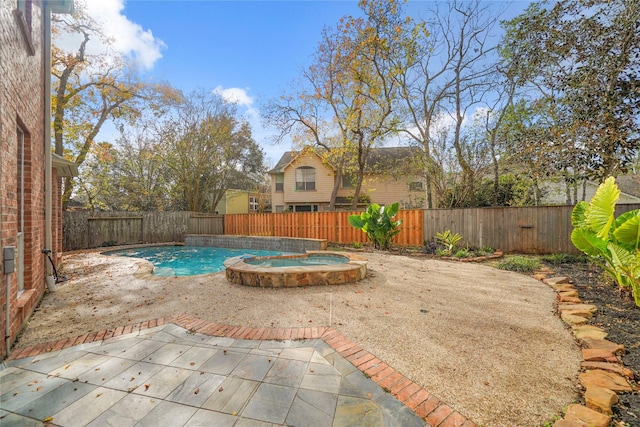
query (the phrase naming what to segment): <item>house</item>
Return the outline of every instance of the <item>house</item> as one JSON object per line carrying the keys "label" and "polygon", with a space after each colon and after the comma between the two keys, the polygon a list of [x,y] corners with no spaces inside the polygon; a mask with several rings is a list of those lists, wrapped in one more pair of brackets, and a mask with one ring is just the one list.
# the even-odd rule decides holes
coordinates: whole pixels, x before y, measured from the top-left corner
{"label": "house", "polygon": [[[271,198],[272,212],[309,212],[329,210],[331,197],[337,172],[335,167],[325,161],[320,152],[307,148],[300,151],[291,151],[285,152],[274,168],[269,172],[271,179]],[[413,166],[413,160],[420,154],[416,149],[409,147],[383,147],[372,149],[363,180],[358,208],[364,207],[370,203],[387,204],[399,201],[403,208],[423,208],[425,203],[424,183]],[[354,192],[354,178],[347,175],[342,177],[336,197],[336,209],[351,209]]]}
{"label": "house", "polygon": [[258,193],[245,190],[228,189],[216,206],[215,213],[220,215],[229,214],[241,214],[265,212],[270,208],[269,194]]}
{"label": "house", "polygon": [[15,0],[0,2],[0,107],[0,258],[0,302],[2,306],[0,325],[6,337],[0,345],[3,355],[8,355],[11,345],[45,292],[46,277],[52,280],[55,271],[44,252],[50,251],[54,263],[60,258],[62,247],[61,177],[77,174],[77,169],[73,163],[53,154],[51,148],[51,102],[50,87],[51,13],[70,13],[73,8],[72,0]]}
{"label": "house", "polygon": [[[572,189],[572,198],[570,203],[567,202],[567,187],[565,183],[559,179],[555,180],[548,179],[542,182],[540,186],[542,193],[541,205],[555,205],[574,204]],[[640,203],[640,175],[634,174],[616,176],[616,182],[621,192],[618,204],[633,204]],[[584,189],[584,200],[588,202],[594,195],[600,183],[592,181],[587,181],[579,183],[578,192],[578,202],[582,199]]]}

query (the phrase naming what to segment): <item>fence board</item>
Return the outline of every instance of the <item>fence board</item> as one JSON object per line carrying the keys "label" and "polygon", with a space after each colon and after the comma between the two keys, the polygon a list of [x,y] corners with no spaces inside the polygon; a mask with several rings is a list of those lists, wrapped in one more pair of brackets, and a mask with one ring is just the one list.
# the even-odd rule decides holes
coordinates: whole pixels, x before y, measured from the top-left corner
{"label": "fence board", "polygon": [[114,244],[147,243],[157,243],[177,241],[182,241],[188,229],[188,212],[121,212],[65,211],[63,215],[63,247],[65,251],[75,250]]}
{"label": "fence board", "polygon": [[[66,211],[63,217],[63,247],[66,251],[99,246],[104,244],[155,243],[183,241],[185,234],[217,234],[296,237],[324,239],[336,243],[364,243],[368,240],[363,232],[352,227],[348,222],[348,216],[361,212],[329,212],[246,214],[223,215],[199,214],[188,212],[110,212]],[[507,252],[534,253],[578,253],[570,241],[572,206],[545,206],[541,207],[506,207],[459,209],[402,210],[397,217],[402,220],[401,231],[394,240],[394,244],[405,246],[420,246],[425,242],[433,241],[436,233],[450,230],[463,236],[463,243],[473,247],[491,246]],[[616,216],[633,209],[640,209],[640,204],[627,204],[616,206]]]}
{"label": "fence board", "polygon": [[[436,233],[447,230],[463,235],[463,243],[473,247],[490,246],[507,252],[518,253],[579,253],[571,242],[570,237],[573,228],[571,224],[571,214],[573,206],[509,207],[454,209],[437,209],[424,211],[424,241],[434,241]],[[624,204],[616,206],[616,216],[629,210],[640,209],[640,204]]]}

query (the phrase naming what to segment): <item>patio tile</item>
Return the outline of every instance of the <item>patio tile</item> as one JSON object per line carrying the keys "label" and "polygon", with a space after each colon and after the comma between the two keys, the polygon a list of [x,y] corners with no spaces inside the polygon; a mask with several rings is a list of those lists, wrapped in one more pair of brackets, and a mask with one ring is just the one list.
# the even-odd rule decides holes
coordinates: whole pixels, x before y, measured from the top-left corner
{"label": "patio tile", "polygon": [[125,427],[131,427],[135,425],[162,401],[148,397],[132,393],[126,395],[120,400],[87,425],[87,427],[102,427],[106,425],[110,426]]}
{"label": "patio tile", "polygon": [[228,377],[221,383],[219,388],[209,398],[202,406],[204,408],[229,414],[239,414],[260,384],[259,382],[237,378]]}
{"label": "patio tile", "polygon": [[169,364],[192,348],[193,346],[171,343],[165,343],[155,351],[147,356],[143,361],[152,363],[161,364]]}
{"label": "patio tile", "polygon": [[7,426],[16,427],[41,427],[43,423],[39,420],[37,420],[12,413],[2,414],[2,424]]}
{"label": "patio tile", "polygon": [[113,388],[125,391],[132,390],[143,385],[150,378],[162,369],[162,366],[143,362],[138,362],[116,375],[104,384],[105,387]]}
{"label": "patio tile", "polygon": [[356,367],[347,360],[342,357],[339,353],[335,352],[328,355],[324,358],[341,374],[346,376],[356,371],[360,371]]}
{"label": "patio tile", "polygon": [[197,412],[197,408],[172,402],[162,401],[155,407],[134,426],[139,427],[175,427],[182,426]]}
{"label": "patio tile", "polygon": [[234,343],[229,346],[237,349],[241,348],[254,349],[259,348],[261,342],[257,340],[236,339]]}
{"label": "patio tile", "polygon": [[[76,401],[97,388],[93,385],[63,380],[66,383],[50,391],[44,393],[40,392],[33,392],[39,397],[27,404],[12,411],[19,414],[35,418],[41,420],[53,415],[67,407]],[[5,408],[11,410],[10,406]]]}
{"label": "patio tile", "polygon": [[42,374],[41,376],[27,383],[23,383],[11,390],[5,391],[3,386],[3,393],[0,397],[0,406],[5,410],[14,412],[18,409],[27,405],[44,395],[69,382],[60,378],[48,377]]}
{"label": "patio tile", "polygon": [[78,377],[78,381],[98,385],[102,385],[124,371],[133,366],[136,362],[132,360],[122,359],[113,357],[91,370],[87,371],[79,376]]}
{"label": "patio tile", "polygon": [[200,366],[199,370],[220,375],[229,375],[246,355],[243,353],[237,353],[237,352],[221,350],[216,352],[213,356]]}
{"label": "patio tile", "polygon": [[337,394],[340,390],[341,378],[341,374],[330,365],[314,363],[309,363],[307,370],[300,385],[300,388]]}
{"label": "patio tile", "polygon": [[391,395],[387,393],[384,393],[376,399],[376,402],[381,409],[385,420],[385,425],[395,425],[405,427],[424,427],[426,422],[418,416],[403,404]]}
{"label": "patio tile", "polygon": [[143,340],[143,341],[128,348],[120,353],[118,357],[139,361],[143,360],[163,346],[166,343],[150,340]]}
{"label": "patio tile", "polygon": [[311,359],[315,350],[313,347],[305,347],[303,348],[289,348],[282,350],[280,357],[287,359],[309,362]]}
{"label": "patio tile", "polygon": [[234,427],[275,427],[276,425],[272,423],[253,419],[247,418],[240,418],[234,425]]}
{"label": "patio tile", "polygon": [[199,372],[193,372],[182,384],[178,385],[170,395],[165,399],[172,401],[188,405],[200,407],[213,393],[217,391],[220,385],[224,380],[224,376]]}
{"label": "patio tile", "polygon": [[132,337],[122,338],[119,340],[110,343],[106,343],[102,345],[91,350],[92,353],[101,354],[118,357],[121,357],[121,353],[132,347],[137,344],[146,340],[134,336]]}
{"label": "patio tile", "polygon": [[49,374],[54,371],[71,363],[86,354],[85,352],[75,351],[73,352],[64,354],[38,360],[37,359],[27,365],[20,365],[25,369],[42,373]]}
{"label": "patio tile", "polygon": [[384,390],[373,381],[365,376],[361,371],[357,370],[346,376],[344,376],[341,383],[340,394],[363,398],[368,398],[374,400],[385,394]]}
{"label": "patio tile", "polygon": [[385,426],[385,420],[381,409],[373,402],[367,399],[362,399],[339,395],[334,420],[333,427],[343,427],[359,425],[370,427],[381,427]]}
{"label": "patio tile", "polygon": [[144,385],[136,389],[135,392],[142,395],[163,399],[171,393],[194,372],[193,371],[180,368],[170,367],[165,367],[146,381]]}
{"label": "patio tile", "polygon": [[277,385],[263,383],[258,388],[255,394],[241,414],[242,416],[262,421],[283,424],[295,397],[296,391],[294,388]]}
{"label": "patio tile", "polygon": [[235,339],[226,337],[209,337],[209,340],[205,343],[210,346],[229,347],[236,341]]}
{"label": "patio tile", "polygon": [[262,381],[268,372],[273,366],[274,359],[268,357],[249,354],[244,358],[242,359],[231,373],[231,375],[250,380]]}
{"label": "patio tile", "polygon": [[287,425],[298,426],[306,425],[313,426],[332,426],[338,396],[334,394],[320,392],[300,389],[297,393],[286,419]]}
{"label": "patio tile", "polygon": [[201,409],[199,409],[189,420],[185,425],[185,427],[207,427],[211,426],[220,427],[233,427],[237,420],[238,417],[227,414]]}
{"label": "patio tile", "polygon": [[193,346],[180,356],[167,365],[195,370],[200,369],[203,364],[219,351],[215,349]]}
{"label": "patio tile", "polygon": [[47,378],[44,374],[14,367],[10,367],[10,368],[3,370],[0,379],[0,388],[4,393],[8,392],[22,385],[25,385],[36,379]]}
{"label": "patio tile", "polygon": [[295,360],[277,359],[272,364],[272,366],[263,380],[266,383],[295,387],[299,386],[305,373],[307,365],[307,362]]}
{"label": "patio tile", "polygon": [[55,414],[52,414],[55,424],[63,426],[83,426],[91,422],[128,394],[121,391],[100,387],[93,390]]}
{"label": "patio tile", "polygon": [[70,379],[74,379],[86,372],[94,369],[99,365],[109,360],[109,356],[90,353],[87,353],[82,356],[69,363],[54,370],[49,373],[50,375]]}

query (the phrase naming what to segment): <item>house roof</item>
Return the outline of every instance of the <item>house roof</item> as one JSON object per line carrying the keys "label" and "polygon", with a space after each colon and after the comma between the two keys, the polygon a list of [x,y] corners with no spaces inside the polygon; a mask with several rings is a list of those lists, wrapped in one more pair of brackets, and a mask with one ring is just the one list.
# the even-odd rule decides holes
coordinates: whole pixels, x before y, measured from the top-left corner
{"label": "house roof", "polygon": [[56,170],[59,177],[73,177],[78,176],[78,169],[77,165],[73,162],[66,159],[62,156],[52,152],[52,167]]}
{"label": "house roof", "polygon": [[[420,154],[420,149],[416,147],[378,147],[371,150],[367,168],[368,172],[379,172],[388,171],[394,169],[402,164],[402,168],[406,170],[406,160],[414,158]],[[273,169],[268,172],[271,174],[278,173],[282,173],[293,160],[304,151],[288,151],[284,153]],[[320,155],[314,151],[310,151],[317,155]]]}

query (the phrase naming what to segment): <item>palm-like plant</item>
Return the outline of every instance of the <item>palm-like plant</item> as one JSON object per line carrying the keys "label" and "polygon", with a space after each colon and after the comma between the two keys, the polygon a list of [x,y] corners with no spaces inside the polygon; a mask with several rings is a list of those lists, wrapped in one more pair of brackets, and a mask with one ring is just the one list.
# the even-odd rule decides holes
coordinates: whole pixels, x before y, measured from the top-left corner
{"label": "palm-like plant", "polygon": [[640,210],[629,211],[615,218],[615,206],[619,199],[620,192],[613,177],[609,177],[599,187],[590,203],[580,202],[574,207],[571,218],[574,229],[571,235],[571,239],[575,247],[589,256],[617,281],[619,285],[631,289],[636,305],[640,307]]}

